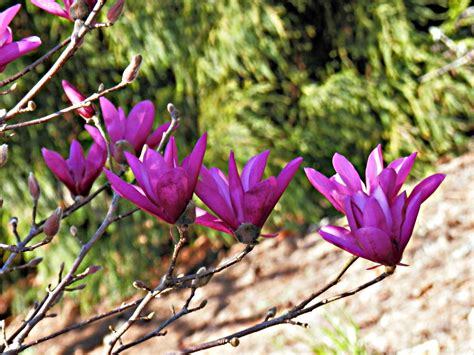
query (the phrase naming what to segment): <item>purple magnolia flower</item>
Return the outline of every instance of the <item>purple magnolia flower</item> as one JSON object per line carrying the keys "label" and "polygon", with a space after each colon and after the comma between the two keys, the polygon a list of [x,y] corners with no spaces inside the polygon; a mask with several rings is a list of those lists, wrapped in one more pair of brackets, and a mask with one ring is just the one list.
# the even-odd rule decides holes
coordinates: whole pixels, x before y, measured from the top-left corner
{"label": "purple magnolia flower", "polygon": [[59,153],[43,148],[41,152],[48,167],[59,180],[65,184],[73,196],[87,196],[89,193],[94,182],[101,173],[107,158],[107,150],[105,141],[98,129],[89,125],[84,126],[95,142],[92,145],[86,158],[81,146],[77,140],[73,140],[71,145],[69,158],[66,161]]}
{"label": "purple magnolia flower", "polygon": [[110,171],[104,169],[108,179],[116,193],[133,203],[143,210],[170,224],[175,224],[183,214],[192,198],[198,178],[206,148],[207,135],[205,133],[198,141],[190,155],[179,164],[177,148],[174,138],[171,137],[163,156],[147,146],[142,161],[132,154],[125,152],[126,159],[137,181],[137,185],[133,185],[122,180]]}
{"label": "purple magnolia flower", "polygon": [[[54,15],[62,17],[67,19],[73,21],[71,13],[71,7],[75,0],[62,0],[64,7],[59,4],[57,0],[31,0],[32,4]],[[89,13],[93,8],[98,0],[85,0],[85,5],[88,7]]]}
{"label": "purple magnolia flower", "polygon": [[398,159],[384,169],[380,145],[372,152],[367,165],[366,174],[366,187],[361,183],[358,175],[352,165],[343,157],[337,154],[334,159],[336,170],[340,177],[341,182],[329,179],[324,180],[319,173],[309,168],[304,169],[308,177],[316,189],[329,199],[334,206],[346,214],[349,224],[348,229],[336,226],[326,226],[321,228],[320,233],[325,240],[355,255],[386,266],[394,266],[399,265],[405,248],[412,234],[418,213],[421,205],[439,186],[446,176],[442,174],[435,174],[421,181],[413,190],[409,196],[405,191],[398,194],[413,164],[415,153],[406,158]]}
{"label": "purple magnolia flower", "polygon": [[[79,103],[85,100],[86,98],[82,93],[77,90],[77,88],[72,85],[66,80],[62,80],[63,89],[70,102],[74,105]],[[77,113],[87,120],[91,119],[95,114],[95,109],[91,106],[86,106],[76,110]]]}
{"label": "purple magnolia flower", "polygon": [[17,4],[0,13],[0,73],[4,71],[7,64],[35,49],[41,45],[41,40],[36,36],[28,37],[16,42],[13,42],[12,29],[8,26],[20,9],[22,5]]}
{"label": "purple magnolia flower", "polygon": [[233,152],[230,153],[229,164],[229,177],[225,176],[223,172],[217,168],[206,169],[204,166],[201,170],[201,177],[196,188],[196,193],[203,202],[218,216],[220,220],[198,209],[196,223],[210,227],[236,236],[239,241],[250,244],[255,242],[256,238],[260,235],[260,231],[271,212],[297,171],[303,158],[297,158],[288,163],[277,177],[272,176],[263,181],[262,178],[270,151],[265,151],[249,160],[239,176]]}
{"label": "purple magnolia flower", "polygon": [[99,100],[107,131],[111,141],[110,149],[116,160],[120,162],[123,158],[120,153],[120,149],[117,151],[117,144],[128,142],[129,148],[132,148],[134,154],[139,156],[145,144],[154,150],[159,144],[165,131],[169,128],[170,124],[169,122],[159,126],[152,134],[151,132],[155,115],[155,109],[153,103],[147,100],[140,102],[132,108],[127,119],[124,112],[120,106],[118,109],[106,98],[103,97]]}
{"label": "purple magnolia flower", "polygon": [[305,172],[311,184],[329,200],[336,209],[345,214],[345,198],[359,191],[362,191],[370,194],[378,184],[380,180],[386,181],[388,178],[391,182],[394,174],[395,179],[391,186],[384,185],[388,190],[386,192],[390,202],[396,197],[407,177],[413,165],[416,158],[416,152],[407,157],[399,158],[388,165],[385,170],[384,167],[381,145],[378,145],[370,154],[367,162],[365,174],[366,178],[366,183],[362,182],[357,171],[351,163],[343,156],[337,153],[333,157],[333,164],[336,174],[329,178],[311,168],[304,168]]}

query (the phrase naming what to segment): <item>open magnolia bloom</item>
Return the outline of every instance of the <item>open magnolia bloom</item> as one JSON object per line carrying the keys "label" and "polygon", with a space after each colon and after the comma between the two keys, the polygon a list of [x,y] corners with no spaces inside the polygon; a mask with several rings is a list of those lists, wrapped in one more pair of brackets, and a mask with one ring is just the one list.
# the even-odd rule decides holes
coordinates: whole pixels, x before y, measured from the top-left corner
{"label": "open magnolia bloom", "polygon": [[320,229],[321,236],[327,241],[355,255],[386,266],[394,266],[399,265],[406,246],[413,232],[414,227],[421,205],[439,186],[446,176],[442,174],[435,174],[421,181],[413,190],[409,196],[405,191],[398,194],[413,164],[415,153],[406,158],[398,159],[384,169],[380,145],[370,155],[366,171],[366,186],[362,183],[354,167],[341,155],[335,156],[335,165],[338,177],[332,180],[324,177],[319,173],[309,168],[305,169],[308,178],[319,191],[339,210],[346,214],[350,228],[334,226],[325,226]]}
{"label": "open magnolia bloom", "polygon": [[[70,102],[74,105],[78,104],[85,100],[86,98],[80,91],[66,80],[62,80],[62,86],[64,91]],[[87,106],[76,109],[77,113],[87,120],[91,119],[95,114],[95,109],[91,106]]]}
{"label": "open magnolia bloom", "polygon": [[[32,4],[54,15],[62,17],[67,19],[73,21],[74,14],[72,13],[76,10],[72,6],[75,0],[61,0],[63,1],[55,0],[31,0]],[[77,6],[82,6],[87,8],[80,10],[85,13],[89,13],[93,8],[97,2],[97,0],[79,0]],[[58,2],[62,2],[64,6],[62,7]]]}
{"label": "open magnolia bloom", "polygon": [[43,148],[42,154],[46,163],[49,168],[58,179],[65,184],[73,196],[87,196],[89,193],[94,182],[101,173],[107,158],[107,149],[105,141],[98,129],[89,125],[85,125],[86,129],[92,137],[95,143],[92,144],[86,158],[80,144],[77,140],[73,140],[70,149],[70,156],[66,161],[59,153]]}
{"label": "open magnolia bloom", "polygon": [[36,36],[28,37],[16,42],[13,42],[13,37],[11,28],[8,26],[20,9],[22,5],[18,4],[8,8],[2,12],[0,12],[0,73],[4,71],[7,64],[35,49],[41,45],[41,40]]}
{"label": "open magnolia bloom", "polygon": [[194,213],[194,204],[190,212],[187,208],[191,201],[198,178],[206,148],[207,135],[205,133],[198,141],[190,155],[179,164],[177,148],[175,140],[171,137],[163,156],[149,147],[146,148],[142,162],[132,154],[125,152],[125,156],[138,184],[136,186],[122,180],[113,173],[105,169],[106,176],[117,194],[130,201],[143,210],[170,224],[189,224],[193,222],[193,216],[182,216],[186,212]]}
{"label": "open magnolia bloom", "polygon": [[101,96],[100,101],[101,110],[104,118],[106,129],[111,140],[110,149],[116,161],[120,163],[125,163],[125,158],[122,152],[128,151],[139,157],[145,144],[151,149],[155,149],[161,141],[163,135],[170,126],[169,122],[161,125],[152,132],[153,123],[155,118],[155,108],[152,102],[147,100],[142,101],[135,105],[126,118],[124,110],[120,107],[118,109],[107,99]]}
{"label": "open magnolia bloom", "polygon": [[366,178],[366,183],[362,182],[358,173],[352,164],[343,156],[337,153],[333,157],[333,164],[336,174],[329,178],[317,171],[311,168],[304,169],[308,179],[315,188],[327,198],[336,209],[345,214],[345,199],[358,191],[362,191],[370,194],[377,185],[380,179],[393,178],[387,176],[387,174],[394,175],[395,179],[387,192],[389,200],[392,201],[397,195],[407,178],[416,158],[416,152],[406,157],[399,158],[388,165],[385,170],[384,167],[381,145],[379,144],[370,154],[367,162],[365,174]]}
{"label": "open magnolia bloom", "polygon": [[220,219],[218,219],[202,210],[198,209],[196,223],[234,235],[242,243],[253,244],[260,234],[261,229],[301,164],[303,158],[297,158],[288,163],[277,177],[272,176],[264,180],[262,178],[270,151],[266,151],[249,160],[239,176],[233,152],[230,153],[229,161],[228,178],[222,171],[215,167],[210,169],[203,167],[201,171],[201,177],[196,188],[196,193],[199,197]]}

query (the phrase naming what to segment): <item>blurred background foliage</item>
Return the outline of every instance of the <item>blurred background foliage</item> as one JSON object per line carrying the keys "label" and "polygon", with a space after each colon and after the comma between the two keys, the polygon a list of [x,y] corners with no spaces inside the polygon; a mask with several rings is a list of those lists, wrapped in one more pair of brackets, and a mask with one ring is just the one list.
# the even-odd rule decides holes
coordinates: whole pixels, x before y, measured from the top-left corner
{"label": "blurred background foliage", "polygon": [[[120,81],[122,71],[135,53],[142,53],[144,61],[139,79],[125,90],[113,94],[108,98],[128,110],[140,100],[151,99],[157,106],[157,124],[167,119],[166,104],[172,101],[182,112],[183,121],[177,135],[182,156],[204,130],[210,134],[205,163],[226,169],[229,150],[234,149],[241,166],[252,155],[271,148],[269,172],[276,175],[284,164],[296,156],[304,156],[304,166],[311,166],[327,174],[332,174],[331,158],[335,150],[351,158],[361,172],[368,153],[377,143],[382,143],[386,161],[418,150],[420,159],[414,173],[420,175],[441,157],[461,153],[472,132],[474,114],[473,67],[466,66],[422,84],[418,80],[420,76],[457,58],[442,45],[434,44],[429,32],[429,26],[438,26],[459,45],[473,49],[473,21],[458,21],[471,2],[463,0],[321,1],[305,0],[273,1],[229,0],[167,1],[127,1],[124,15],[113,28],[94,31],[74,57],[36,98],[37,112],[20,116],[22,120],[38,117],[67,105],[59,81],[66,78],[86,94],[92,94],[102,82],[107,88]],[[15,137],[0,139],[10,144],[10,162],[0,171],[1,191],[5,207],[0,210],[2,242],[12,238],[6,227],[12,214],[20,217],[21,232],[26,233],[30,216],[30,199],[26,190],[26,176],[33,170],[40,181],[43,193],[39,213],[44,218],[59,204],[71,204],[67,193],[46,168],[39,151],[42,146],[67,154],[70,141],[77,136],[86,145],[90,144],[81,117],[71,114],[45,125],[19,131]],[[104,265],[101,275],[92,277],[86,290],[81,293],[84,308],[106,295],[109,302],[119,295],[132,292],[131,281],[139,277],[148,281],[160,275],[160,256],[165,254],[171,242],[168,229],[141,212],[127,220],[114,225],[89,257],[90,263]],[[49,254],[46,262],[42,263],[34,283],[41,286],[49,281],[61,262],[71,263],[81,244],[67,232],[72,224],[80,229],[79,238],[86,239],[95,229],[105,212],[109,196],[101,199],[66,220],[56,241],[35,255]],[[334,213],[309,184],[301,169],[274,214],[269,229],[303,226],[318,222],[324,213]],[[38,9],[29,2],[19,1],[25,5],[13,23],[15,38],[36,34],[44,40],[40,50],[9,65],[2,78],[14,73],[69,35],[73,24]],[[0,97],[0,107],[10,108],[47,69],[50,61],[17,82],[19,86],[14,94]],[[16,296],[28,300],[37,293],[33,288]],[[2,10],[18,1],[2,0]],[[3,285],[22,277],[14,272]],[[124,202],[121,211],[132,207]],[[214,241],[222,244],[222,237],[216,237]]]}

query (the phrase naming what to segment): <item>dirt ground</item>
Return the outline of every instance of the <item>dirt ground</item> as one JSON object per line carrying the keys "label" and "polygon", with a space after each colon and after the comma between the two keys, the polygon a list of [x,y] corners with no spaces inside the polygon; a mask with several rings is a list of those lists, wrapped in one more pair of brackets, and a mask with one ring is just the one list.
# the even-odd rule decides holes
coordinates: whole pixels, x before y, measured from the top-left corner
{"label": "dirt ground", "polygon": [[[395,274],[382,282],[353,296],[317,310],[297,320],[309,323],[310,329],[292,325],[281,325],[241,339],[237,349],[229,345],[203,352],[207,354],[277,353],[310,353],[315,345],[325,340],[324,326],[328,317],[336,317],[343,312],[360,327],[358,337],[369,353],[405,354],[474,354],[473,248],[474,244],[474,153],[470,153],[439,166],[438,171],[448,174],[446,180],[432,198],[426,202],[417,223],[417,228],[402,261],[411,266],[397,268]],[[214,339],[259,322],[270,307],[276,307],[278,315],[321,286],[339,271],[349,255],[325,242],[315,233],[300,237],[288,235],[282,238],[267,240],[257,247],[243,262],[212,279],[209,285],[199,290],[192,304],[196,305],[205,299],[209,302],[205,309],[183,318],[170,327],[166,336],[155,338],[131,350],[127,354],[156,354],[177,350],[183,345],[191,345]],[[110,324],[116,325],[122,320],[116,318],[52,340],[33,349],[32,353],[64,354],[101,353],[101,344]],[[171,314],[171,301],[179,310],[188,291],[165,295],[148,309],[155,312],[154,320],[137,324],[126,334],[125,343],[150,331]],[[339,285],[323,296],[330,296],[357,286],[379,274],[383,269],[365,270],[374,264],[359,259]],[[34,339],[64,325],[79,320],[66,308],[57,318],[45,320],[29,339]],[[235,255],[242,249],[242,245],[235,245],[227,255]]]}

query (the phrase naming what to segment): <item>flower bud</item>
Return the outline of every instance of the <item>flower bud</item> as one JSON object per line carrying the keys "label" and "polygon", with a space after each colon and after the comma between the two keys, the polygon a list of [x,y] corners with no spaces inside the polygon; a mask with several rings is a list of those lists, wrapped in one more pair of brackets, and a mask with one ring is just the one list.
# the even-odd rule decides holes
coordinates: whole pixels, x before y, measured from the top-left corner
{"label": "flower bud", "polygon": [[27,263],[27,266],[32,268],[37,266],[42,262],[43,258],[42,257],[38,257],[33,259]]}
{"label": "flower bud", "polygon": [[34,201],[37,202],[40,196],[41,191],[40,188],[39,183],[31,171],[28,178],[28,186],[29,192]]}
{"label": "flower bud", "polygon": [[239,226],[235,232],[235,235],[238,241],[245,244],[255,244],[256,241],[260,234],[260,228],[252,224],[248,223],[244,223]]}
{"label": "flower bud", "polygon": [[31,111],[35,111],[37,107],[36,103],[34,101],[30,100],[29,102],[28,100],[27,106],[27,110],[31,112]]}
{"label": "flower bud", "polygon": [[61,208],[57,208],[46,221],[43,227],[43,231],[47,238],[47,240],[50,240],[58,233],[60,226],[62,214],[62,210]]}
{"label": "flower bud", "polygon": [[0,145],[0,168],[4,166],[7,163],[8,159],[8,146],[7,144],[4,144]]}
{"label": "flower bud", "polygon": [[205,275],[207,273],[207,269],[206,267],[202,267],[196,272],[197,278],[192,281],[192,287],[196,288],[205,286],[210,280],[212,278],[213,274]]}
{"label": "flower bud", "polygon": [[115,143],[115,150],[113,155],[117,163],[124,165],[128,164],[124,153],[127,151],[135,155],[136,153],[132,145],[126,140],[120,140]]}
{"label": "flower bud", "polygon": [[196,216],[196,206],[192,199],[190,200],[184,211],[181,215],[176,222],[176,225],[189,225],[193,223],[194,223]]}
{"label": "flower bud", "polygon": [[235,347],[239,346],[240,342],[238,338],[235,337],[229,340],[229,344],[233,346],[234,347]]}
{"label": "flower bud", "polygon": [[119,19],[123,12],[124,4],[125,4],[125,0],[117,0],[114,5],[112,5],[107,13],[107,18],[109,22],[114,23]]}
{"label": "flower bud", "polygon": [[86,20],[86,19],[90,13],[91,10],[86,0],[75,0],[70,7],[69,12],[69,14],[72,20],[76,21],[77,20]]}
{"label": "flower bud", "polygon": [[133,57],[129,65],[127,66],[122,75],[122,82],[129,83],[133,82],[136,78],[138,74],[138,72],[142,62],[142,56],[139,54]]}

